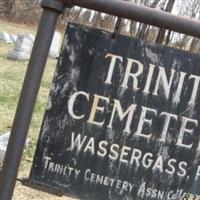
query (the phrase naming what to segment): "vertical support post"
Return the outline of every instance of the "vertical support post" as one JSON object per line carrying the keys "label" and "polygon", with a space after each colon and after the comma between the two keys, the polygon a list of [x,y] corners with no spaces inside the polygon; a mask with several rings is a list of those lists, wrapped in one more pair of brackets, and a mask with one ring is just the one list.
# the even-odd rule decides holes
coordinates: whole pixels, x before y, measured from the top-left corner
{"label": "vertical support post", "polygon": [[42,6],[44,9],[41,18],[36,38],[34,44],[30,60],[28,66],[20,96],[14,120],[9,141],[3,167],[2,173],[0,179],[0,200],[10,200],[12,197],[16,181],[18,171],[28,131],[36,99],[39,89],[42,77],[47,59],[51,43],[59,15],[63,12],[65,8],[65,4],[60,1],[49,0],[45,0],[42,2]]}

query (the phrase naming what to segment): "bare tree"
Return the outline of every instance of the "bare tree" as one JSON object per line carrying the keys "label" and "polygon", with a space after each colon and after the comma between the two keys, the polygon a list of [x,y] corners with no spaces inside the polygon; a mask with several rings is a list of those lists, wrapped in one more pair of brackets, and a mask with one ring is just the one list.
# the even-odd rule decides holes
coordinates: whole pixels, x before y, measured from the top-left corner
{"label": "bare tree", "polygon": [[[144,24],[140,23],[139,24],[136,35],[137,38],[140,38],[140,35],[142,31],[143,27]],[[140,4],[147,6],[148,6],[150,1],[148,0],[141,0]]]}
{"label": "bare tree", "polygon": [[[150,26],[146,24],[142,24],[140,28],[140,30],[138,30],[138,37],[142,39],[146,39],[147,37],[147,35],[149,31]],[[150,7],[152,8],[156,8],[156,7],[158,4],[160,0],[154,0]]]}
{"label": "bare tree", "polygon": [[100,26],[99,25],[99,23],[102,18],[102,16],[100,12],[95,12],[92,20],[92,25],[96,27]]}
{"label": "bare tree", "polygon": [[15,3],[15,0],[5,0],[5,6],[6,8],[5,13],[8,17],[9,16],[12,10]]}
{"label": "bare tree", "polygon": [[[156,39],[156,43],[163,43],[165,37],[166,29],[161,28],[161,30],[160,28]],[[171,12],[173,8],[175,1],[176,0],[168,0],[168,1],[165,11],[167,12]]]}
{"label": "bare tree", "polygon": [[[193,37],[190,45],[189,51],[195,53],[199,53],[200,51],[200,39]],[[200,13],[198,19],[199,21],[200,19]]]}
{"label": "bare tree", "polygon": [[5,14],[6,10],[5,1],[0,1],[0,14],[3,14],[1,13]]}
{"label": "bare tree", "polygon": [[[189,0],[191,1],[185,0],[180,1],[182,2],[178,1],[177,2],[177,10],[179,15],[194,19],[199,20],[200,20],[200,1],[198,0]],[[198,52],[198,45],[200,40],[196,38],[192,38],[191,36],[186,35],[174,34],[176,39],[177,37],[178,39],[176,42],[178,48],[189,51],[194,52]],[[172,46],[176,47],[175,45]]]}
{"label": "bare tree", "polygon": [[78,22],[80,18],[80,16],[82,12],[83,8],[78,8],[76,9],[75,7],[74,12],[74,19],[73,20]]}
{"label": "bare tree", "polygon": [[170,40],[172,32],[173,31],[169,30],[168,31],[166,38],[165,45],[169,45],[170,44]]}

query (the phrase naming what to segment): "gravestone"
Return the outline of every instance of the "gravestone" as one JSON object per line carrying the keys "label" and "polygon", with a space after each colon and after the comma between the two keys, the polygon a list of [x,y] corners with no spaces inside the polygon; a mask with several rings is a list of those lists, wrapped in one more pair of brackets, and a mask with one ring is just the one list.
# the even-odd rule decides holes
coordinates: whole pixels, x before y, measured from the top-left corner
{"label": "gravestone", "polygon": [[61,43],[61,34],[59,32],[55,31],[54,35],[50,49],[49,56],[53,57],[55,58],[59,56],[60,47]]}
{"label": "gravestone", "polygon": [[13,49],[14,50],[9,51],[7,56],[9,59],[18,60],[27,60],[31,57],[30,56],[33,45],[33,38],[29,35],[19,35],[17,38],[17,40]]}
{"label": "gravestone", "polygon": [[13,34],[9,34],[10,36],[10,38],[14,44],[17,40],[17,35]]}
{"label": "gravestone", "polygon": [[0,136],[0,161],[3,161],[5,156],[6,151],[9,138],[10,134],[9,132],[1,135]]}
{"label": "gravestone", "polygon": [[4,31],[5,32],[0,32],[0,41],[3,41],[7,43],[13,43],[13,41],[10,37],[10,34]]}
{"label": "gravestone", "polygon": [[84,200],[179,200],[184,192],[189,192],[200,195],[200,135],[200,55],[193,54],[175,49],[148,43],[132,38],[116,34],[113,40],[113,34],[96,29],[73,24],[68,24],[50,93],[47,106],[42,125],[30,177],[31,182],[61,191],[68,195]]}
{"label": "gravestone", "polygon": [[33,44],[35,40],[35,36],[32,34],[28,33],[27,36],[32,40]]}

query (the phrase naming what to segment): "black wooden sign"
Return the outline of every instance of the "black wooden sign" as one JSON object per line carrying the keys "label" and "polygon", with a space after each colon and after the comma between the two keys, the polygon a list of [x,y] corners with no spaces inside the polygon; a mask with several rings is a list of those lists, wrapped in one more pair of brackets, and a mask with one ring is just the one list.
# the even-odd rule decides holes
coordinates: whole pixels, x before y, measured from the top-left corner
{"label": "black wooden sign", "polygon": [[32,181],[58,189],[68,194],[87,200],[178,200],[184,192],[200,194],[200,56],[154,44],[149,44],[139,40],[119,35],[112,39],[112,34],[95,29],[69,23],[65,36],[50,94],[42,126],[30,177]]}

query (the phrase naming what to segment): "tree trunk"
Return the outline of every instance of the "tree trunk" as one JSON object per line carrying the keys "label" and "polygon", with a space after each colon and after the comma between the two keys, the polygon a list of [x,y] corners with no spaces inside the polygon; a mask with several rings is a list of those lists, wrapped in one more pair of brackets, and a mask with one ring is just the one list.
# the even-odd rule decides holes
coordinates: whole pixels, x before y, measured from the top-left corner
{"label": "tree trunk", "polygon": [[131,21],[130,26],[130,34],[132,37],[135,36],[136,32],[136,27],[137,25],[135,21]]}
{"label": "tree trunk", "polygon": [[15,0],[5,0],[6,12],[5,14],[8,16],[10,15],[15,2]]}
{"label": "tree trunk", "polygon": [[74,19],[75,23],[76,21],[77,23],[80,18],[81,13],[83,9],[84,8],[79,8],[78,12],[77,12],[75,17]]}
{"label": "tree trunk", "polygon": [[5,2],[4,1],[0,1],[0,14],[5,14],[6,10]]}
{"label": "tree trunk", "polygon": [[198,42],[200,42],[198,40],[200,39],[197,38],[193,38],[191,43],[189,51],[193,53],[198,53],[199,49],[198,45],[199,47],[200,45]]}
{"label": "tree trunk", "polygon": [[[163,43],[164,39],[165,39],[165,35],[166,29],[160,28],[156,39],[156,43]],[[165,11],[167,12],[171,12],[173,8],[175,1],[176,0],[168,0],[168,1]]]}
{"label": "tree trunk", "polygon": [[92,23],[94,27],[98,27],[100,19],[101,19],[101,13],[99,12],[95,12],[92,22]]}
{"label": "tree trunk", "polygon": [[169,45],[170,43],[170,39],[172,31],[171,33],[170,29],[167,34],[166,41],[165,40],[165,45]]}
{"label": "tree trunk", "polygon": [[[147,29],[150,29],[148,27],[150,26],[146,24],[144,24],[139,28],[141,29],[137,31],[139,31],[138,36],[138,37],[142,39],[146,39],[146,38],[148,34]],[[160,0],[154,0],[151,6],[151,8],[156,8],[156,7],[158,4]]]}

